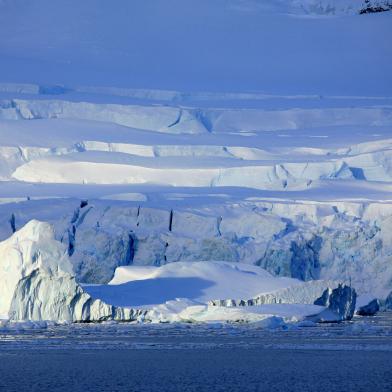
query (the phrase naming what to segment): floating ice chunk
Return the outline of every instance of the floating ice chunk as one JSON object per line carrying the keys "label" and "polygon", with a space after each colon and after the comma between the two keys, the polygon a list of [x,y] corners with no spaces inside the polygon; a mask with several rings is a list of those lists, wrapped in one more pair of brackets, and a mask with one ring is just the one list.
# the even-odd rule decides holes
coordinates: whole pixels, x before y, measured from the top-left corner
{"label": "floating ice chunk", "polygon": [[322,296],[313,303],[316,305],[323,306],[327,306],[328,308],[317,316],[315,317],[320,321],[338,321],[351,320],[354,315],[357,295],[355,290],[348,286],[344,285],[340,285],[334,289],[329,288],[324,291]]}

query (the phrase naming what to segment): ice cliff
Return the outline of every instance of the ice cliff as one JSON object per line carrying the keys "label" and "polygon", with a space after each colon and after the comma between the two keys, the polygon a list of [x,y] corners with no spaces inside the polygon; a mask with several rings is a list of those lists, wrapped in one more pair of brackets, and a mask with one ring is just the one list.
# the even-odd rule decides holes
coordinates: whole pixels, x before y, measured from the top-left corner
{"label": "ice cliff", "polygon": [[[327,287],[331,290],[339,286],[339,281],[331,281],[316,280],[305,282],[299,285],[293,285],[266,293],[257,295],[253,298],[245,299],[222,299],[209,301],[211,306],[224,306],[228,307],[245,306],[255,306],[267,304],[313,304],[318,297],[324,293]],[[328,306],[326,305],[315,304],[321,306]]]}
{"label": "ice cliff", "polygon": [[[62,242],[68,252],[78,283],[107,283],[112,279],[115,269],[120,266],[157,266],[180,261],[219,261],[238,262],[260,266],[276,276],[285,276],[307,281],[316,280],[351,281],[360,295],[368,293],[383,300],[391,290],[392,269],[390,263],[392,252],[390,232],[392,223],[390,205],[382,203],[362,203],[268,202],[228,203],[224,206],[213,205],[208,208],[183,208],[169,209],[148,207],[143,204],[95,200],[81,207],[76,200],[50,200],[51,212],[48,216],[46,201],[22,203],[15,207],[14,224],[17,229],[33,218],[50,221],[54,226],[56,239]],[[12,234],[10,220],[12,216],[8,208],[0,216],[5,231],[1,233],[4,239]]]}
{"label": "ice cliff", "polygon": [[2,318],[8,318],[12,320],[31,320],[38,321],[45,320],[75,322],[101,321],[108,320],[131,321],[136,319],[145,313],[140,310],[118,308],[93,299],[76,282],[68,256],[64,245],[55,240],[53,227],[49,224],[32,220],[7,240],[0,243],[0,275],[1,279],[0,292],[0,314]]}

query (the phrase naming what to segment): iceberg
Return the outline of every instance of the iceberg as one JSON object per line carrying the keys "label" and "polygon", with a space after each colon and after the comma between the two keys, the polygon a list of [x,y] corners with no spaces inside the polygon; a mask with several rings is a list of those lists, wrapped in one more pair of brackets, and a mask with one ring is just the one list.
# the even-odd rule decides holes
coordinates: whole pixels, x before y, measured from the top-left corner
{"label": "iceberg", "polygon": [[328,308],[315,317],[317,320],[323,322],[351,320],[354,314],[357,296],[355,289],[346,285],[340,285],[334,289],[329,288],[324,291],[321,297],[314,302],[315,305],[325,306]]}
{"label": "iceberg", "polygon": [[[325,310],[325,306],[317,306],[312,303],[327,287],[338,287],[338,282],[315,281],[305,282],[296,279],[273,276],[262,268],[241,263],[220,262],[216,261],[184,262],[179,261],[158,267],[150,266],[125,266],[117,268],[113,280],[107,285],[86,285],[85,290],[95,297],[115,305],[148,309],[147,319],[154,322],[255,322],[278,317],[285,323],[301,321],[307,316],[317,314]],[[254,299],[245,301],[241,298],[252,298]]]}
{"label": "iceberg", "polygon": [[85,322],[111,320],[126,321],[133,321],[146,314],[143,310],[115,307],[93,298],[83,290],[76,280],[68,256],[66,246],[55,240],[54,229],[50,224],[34,220],[27,224],[8,239],[0,243],[0,277],[2,283],[0,287],[0,317],[16,321],[20,320],[41,321]]}

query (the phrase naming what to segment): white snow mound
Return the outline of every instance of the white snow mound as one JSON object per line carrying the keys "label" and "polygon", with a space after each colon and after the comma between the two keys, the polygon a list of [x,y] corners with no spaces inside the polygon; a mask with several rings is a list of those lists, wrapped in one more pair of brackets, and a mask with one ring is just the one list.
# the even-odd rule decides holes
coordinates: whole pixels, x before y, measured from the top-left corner
{"label": "white snow mound", "polygon": [[[307,316],[317,314],[325,308],[312,305],[314,300],[321,296],[326,287],[335,287],[337,282],[319,281],[303,282],[296,279],[275,277],[260,267],[239,263],[211,262],[179,262],[167,264],[160,267],[146,266],[133,266],[117,267],[113,280],[107,285],[93,285],[84,287],[90,294],[116,306],[127,306],[149,308],[148,319],[154,322],[236,322],[256,322],[273,317],[281,317],[283,321],[298,321]],[[238,302],[254,298],[253,306],[240,306]]]}

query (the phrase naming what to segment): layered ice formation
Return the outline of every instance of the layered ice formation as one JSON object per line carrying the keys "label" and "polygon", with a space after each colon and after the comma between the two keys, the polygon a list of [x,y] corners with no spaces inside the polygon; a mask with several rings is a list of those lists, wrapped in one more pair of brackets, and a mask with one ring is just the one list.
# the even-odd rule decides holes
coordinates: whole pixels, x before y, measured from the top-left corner
{"label": "layered ice formation", "polygon": [[[245,309],[241,311],[216,309],[208,305],[208,301],[215,297],[224,297],[228,295],[247,296],[262,292],[272,292],[287,287],[298,287],[297,293],[306,292],[309,297],[314,297],[314,291],[310,290],[310,285],[297,280],[286,278],[276,278],[258,267],[219,262],[176,263],[161,267],[124,267],[117,269],[113,281],[108,285],[99,285],[87,286],[83,289],[76,283],[65,246],[55,240],[53,228],[49,224],[37,221],[31,221],[9,239],[0,243],[0,276],[3,283],[0,294],[0,318],[16,321],[94,322],[111,320],[118,321],[130,321],[143,320],[151,322],[180,321],[258,321],[279,315],[288,320],[297,321],[307,315],[320,312],[323,308],[301,304],[305,294],[292,299],[293,307]],[[319,286],[328,287],[328,282],[319,282]]]}
{"label": "layered ice formation", "polygon": [[133,321],[144,314],[144,311],[120,308],[108,305],[99,300],[95,300],[77,284],[64,246],[55,240],[53,228],[49,224],[37,221],[31,221],[7,240],[0,243],[0,317],[14,321],[24,320],[41,321],[81,322],[112,320],[125,321]]}
{"label": "layered ice formation", "polygon": [[[205,196],[193,193],[174,209],[150,207],[153,193],[145,201],[99,200],[81,202],[74,199],[51,199],[22,201],[0,205],[3,240],[12,234],[13,228],[18,229],[33,218],[50,221],[54,225],[56,238],[64,244],[79,282],[96,284],[110,282],[118,266],[156,266],[183,261],[211,261],[218,260],[259,266],[273,274],[308,281],[321,279],[351,282],[360,295],[367,294],[383,300],[391,290],[392,269],[390,262],[392,244],[390,240],[391,220],[391,208],[389,203],[371,202],[302,202],[254,200],[235,202],[227,195]],[[173,206],[171,199],[159,198],[155,203]],[[241,297],[235,299],[246,300],[251,298]]]}
{"label": "layered ice formation", "polygon": [[[106,285],[121,271],[168,271],[176,277],[176,268],[188,262],[187,268],[214,268],[216,260],[233,264],[215,271],[219,279],[237,272],[246,283],[248,278],[271,273],[275,283],[290,279],[306,283],[273,288],[269,291],[234,292],[177,302],[176,297],[157,303],[156,320],[258,319],[265,316],[264,305],[275,315],[284,314],[279,304],[309,306],[328,287],[334,290],[338,281],[353,286],[359,295],[383,301],[392,290],[392,126],[391,21],[390,0],[215,0],[154,0],[147,2],[118,1],[117,6],[99,1],[5,0],[0,1],[0,239],[7,258],[0,259],[4,274],[14,271],[0,287],[5,292],[1,313],[8,317],[66,320],[134,319],[138,315],[91,299],[79,284]],[[253,315],[245,317],[240,305],[250,302]],[[298,314],[309,315],[308,308],[297,308]],[[51,224],[28,223],[37,219]],[[49,280],[57,290],[48,290]]]}

